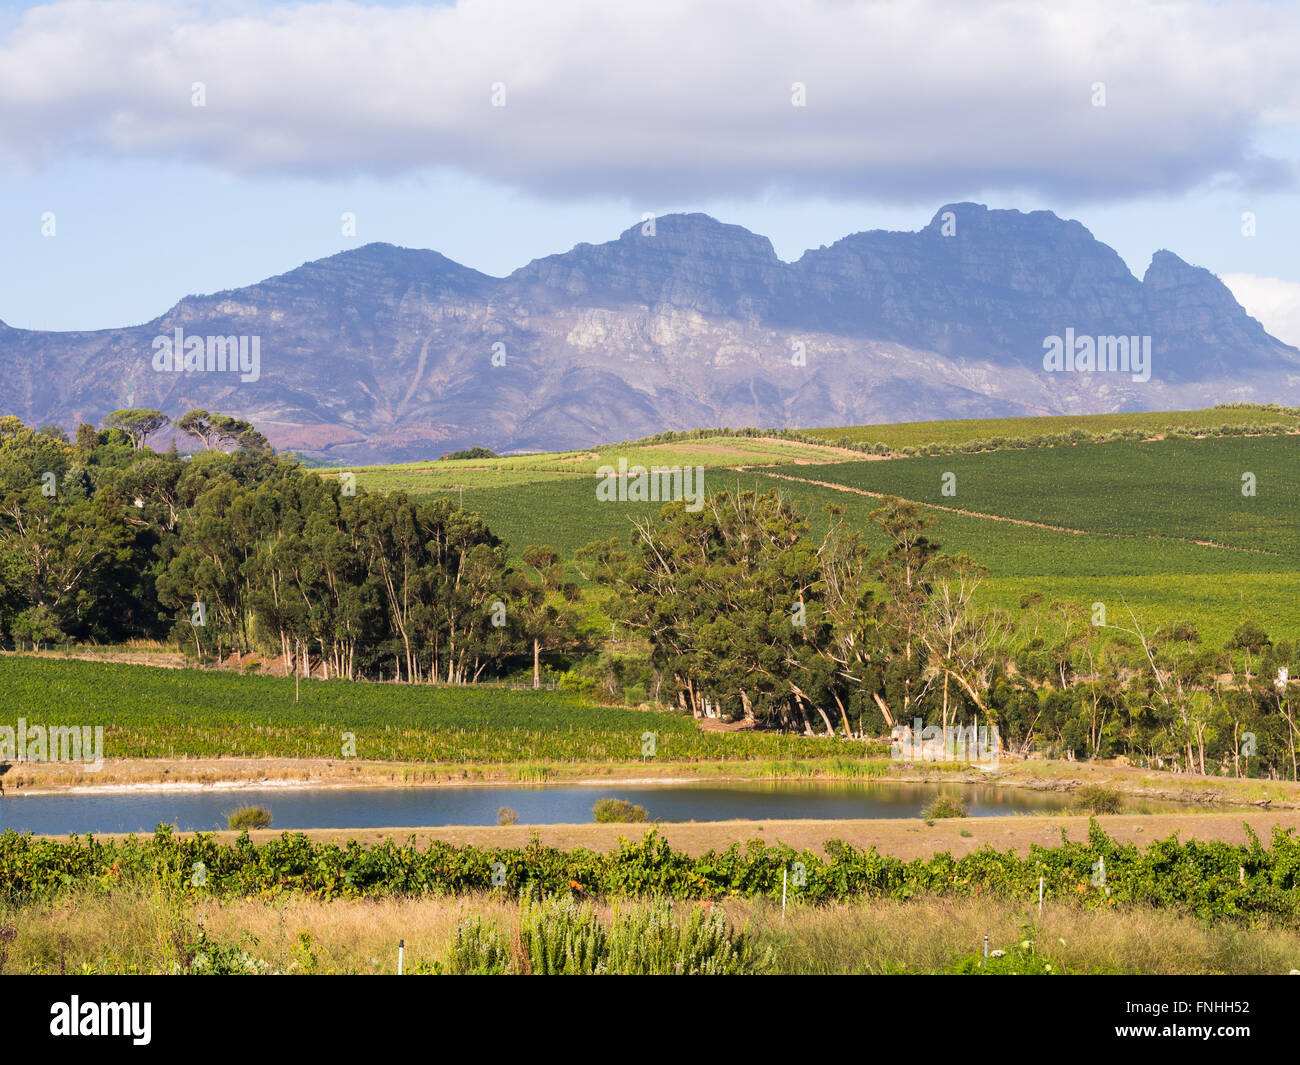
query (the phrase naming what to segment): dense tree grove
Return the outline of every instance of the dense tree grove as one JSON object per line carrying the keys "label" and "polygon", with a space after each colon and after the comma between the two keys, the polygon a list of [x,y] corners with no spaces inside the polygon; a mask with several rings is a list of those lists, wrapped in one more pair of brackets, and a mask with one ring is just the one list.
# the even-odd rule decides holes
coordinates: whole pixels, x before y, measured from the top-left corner
{"label": "dense tree grove", "polygon": [[[554,631],[569,614],[545,609],[550,588],[531,566],[512,570],[502,545],[478,519],[449,500],[421,501],[394,494],[355,493],[267,450],[261,437],[236,424],[235,452],[214,448],[191,456],[150,452],[114,417],[104,433],[83,426],[74,445],[52,431],[34,432],[11,418],[0,420],[0,631],[22,644],[69,640],[116,642],[135,637],[171,638],[204,659],[269,651],[286,664],[320,676],[467,683],[500,671],[511,657],[576,642]],[[206,424],[229,427],[232,421],[201,412]]]}
{"label": "dense tree grove", "polygon": [[204,661],[263,660],[316,677],[464,684],[511,675],[538,686],[546,676],[595,697],[674,706],[683,712],[811,733],[878,737],[903,724],[996,725],[1005,748],[1071,757],[1115,757],[1202,773],[1297,777],[1297,700],[1285,674],[1300,675],[1300,649],[1245,619],[1225,647],[1208,647],[1190,622],[1151,629],[1119,603],[1102,622],[1084,605],[1027,595],[1014,615],[981,606],[976,595],[985,572],[968,557],[946,554],[929,536],[921,507],[889,500],[871,515],[871,529],[855,528],[833,507],[826,533],[812,537],[807,513],[779,494],[722,493],[694,512],[672,502],[621,540],[592,544],[567,561],[549,547],[527,545],[515,559],[480,519],[453,501],[355,490],[271,452],[260,432],[236,419],[196,410],[174,424],[204,446],[192,456],[152,451],[145,441],[166,423],[156,411],[115,411],[101,431],[83,424],[72,442],[58,429],[31,430],[14,418],[0,418],[0,637],[16,645],[168,639]]}
{"label": "dense tree grove", "polygon": [[965,556],[945,555],[926,534],[927,522],[917,505],[892,499],[870,515],[886,546],[875,555],[837,513],[820,542],[810,537],[805,515],[776,494],[717,496],[696,514],[676,503],[665,506],[659,521],[638,523],[629,545],[614,541],[588,546],[576,560],[584,575],[616,592],[606,608],[621,624],[643,636],[670,696],[684,710],[804,730],[878,736],[919,719],[927,725],[997,725],[1003,746],[1023,751],[1044,750],[1062,757],[1115,756],[1188,771],[1296,777],[1297,733],[1292,675],[1300,649],[1287,642],[1274,643],[1254,622],[1244,621],[1224,648],[1205,647],[1192,624],[1180,623],[1150,633],[1118,603],[1108,623],[1099,622],[1080,604],[1026,596],[1018,618],[977,606],[975,595],[985,571]]}

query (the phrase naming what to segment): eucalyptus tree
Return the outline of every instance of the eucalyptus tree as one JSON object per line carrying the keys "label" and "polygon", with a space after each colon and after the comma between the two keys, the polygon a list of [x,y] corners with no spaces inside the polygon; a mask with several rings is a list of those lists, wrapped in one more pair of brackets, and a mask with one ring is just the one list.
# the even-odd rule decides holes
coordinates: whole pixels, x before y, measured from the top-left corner
{"label": "eucalyptus tree", "polygon": [[956,709],[952,696],[964,697],[988,720],[992,715],[981,694],[988,689],[995,651],[1007,633],[1006,617],[1000,612],[979,610],[974,603],[974,595],[989,571],[966,555],[940,556],[932,568],[929,584],[930,590],[923,613],[919,639],[929,654],[928,667],[938,679],[941,696],[941,720],[945,735]]}
{"label": "eucalyptus tree", "polygon": [[27,612],[27,627],[41,629],[41,639],[49,639],[52,624],[67,634],[113,635],[113,568],[132,558],[136,539],[113,492],[96,493],[90,474],[74,465],[75,447],[53,435],[31,430],[16,419],[0,418],[0,613],[12,617]]}
{"label": "eucalyptus tree", "polygon": [[891,497],[870,514],[868,520],[884,534],[887,548],[874,561],[874,572],[880,584],[880,596],[876,611],[876,628],[883,658],[880,699],[886,716],[906,722],[911,720],[929,689],[921,640],[925,609],[930,593],[929,574],[940,545],[925,535],[930,523],[919,504]]}
{"label": "eucalyptus tree", "polygon": [[590,546],[578,555],[580,571],[612,589],[615,618],[650,643],[654,665],[672,679],[680,704],[698,716],[734,716],[761,723],[794,725],[810,733],[817,718],[828,732],[835,730],[826,708],[834,699],[830,689],[841,680],[827,651],[833,626],[825,608],[817,548],[808,535],[808,522],[798,506],[777,492],[717,494],[696,512],[675,501],[661,508],[659,519],[636,522],[628,547],[608,542]]}
{"label": "eucalyptus tree", "polygon": [[[814,704],[828,730],[832,730],[828,715],[831,703],[846,737],[852,736],[851,718],[857,718],[860,729],[866,721],[891,727],[895,723],[881,696],[883,658],[879,651],[878,619],[872,563],[863,533],[850,527],[840,506],[832,504],[825,508],[830,521],[819,545],[803,536],[794,552],[783,553],[780,563],[788,576],[798,577],[789,621],[798,637],[787,652],[789,665],[794,676],[796,703]],[[817,693],[815,704],[807,698],[804,688]]]}
{"label": "eucalyptus tree", "polygon": [[580,621],[573,605],[580,597],[581,591],[574,582],[566,579],[564,564],[555,548],[547,546],[530,545],[523,550],[520,568],[511,587],[511,608],[517,618],[523,635],[531,647],[534,690],[541,687],[540,660],[542,652],[564,646],[576,637]]}
{"label": "eucalyptus tree", "polygon": [[494,625],[492,603],[502,601],[508,559],[506,546],[494,536],[478,515],[464,510],[447,498],[421,502],[412,514],[423,550],[419,580],[420,603],[413,616],[423,645],[429,650],[429,678],[459,685],[475,680],[509,648],[499,627]]}

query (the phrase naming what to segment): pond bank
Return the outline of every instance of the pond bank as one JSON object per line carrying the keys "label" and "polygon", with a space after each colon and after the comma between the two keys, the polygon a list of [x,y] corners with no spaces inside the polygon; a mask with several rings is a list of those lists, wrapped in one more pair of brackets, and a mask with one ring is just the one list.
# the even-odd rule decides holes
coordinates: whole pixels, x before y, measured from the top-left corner
{"label": "pond bank", "polygon": [[[667,840],[672,847],[693,856],[752,840],[825,854],[826,841],[841,840],[859,848],[874,846],[881,852],[908,861],[946,851],[958,857],[986,845],[1027,854],[1030,846],[1059,847],[1063,831],[1072,842],[1086,841],[1090,818],[1070,815],[1012,816],[937,820],[931,826],[916,818],[856,820],[743,820],[700,823],[528,825],[305,830],[304,834],[316,842],[375,844],[390,839],[402,845],[412,839],[421,847],[436,839],[463,846],[526,847],[534,836],[544,845],[567,851],[579,847],[602,852],[616,848],[621,838],[636,841],[652,829]],[[1247,825],[1269,846],[1273,827],[1300,829],[1300,812],[1251,812],[1135,815],[1124,814],[1096,817],[1098,824],[1111,838],[1143,847],[1177,833],[1183,841],[1194,839],[1239,844],[1248,841]],[[275,828],[248,833],[256,844],[280,837]],[[228,844],[238,837],[237,832],[214,832],[216,841]],[[121,838],[120,834],[107,834],[96,839]]]}
{"label": "pond bank", "polygon": [[156,792],[35,795],[0,802],[0,828],[49,834],[151,832],[161,823],[186,831],[210,831],[225,828],[235,807],[245,804],[271,810],[274,828],[291,831],[412,826],[498,826],[503,809],[514,822],[535,825],[580,823],[592,819],[594,805],[602,798],[617,797],[646,811],[640,818],[673,823],[755,820],[817,819],[826,821],[918,818],[940,796],[955,801],[971,820],[1002,814],[1068,813],[1068,796],[974,784],[809,781],[634,783],[625,781],[595,785],[561,784],[510,785],[493,787],[256,789],[237,792],[215,789],[160,794]]}
{"label": "pond bank", "polygon": [[12,764],[0,779],[7,799],[27,795],[80,794],[183,793],[196,791],[368,787],[495,787],[524,784],[613,785],[770,782],[775,780],[862,781],[870,780],[991,785],[1054,792],[1073,792],[1085,784],[1103,785],[1134,799],[1208,807],[1254,807],[1277,810],[1300,809],[1300,786],[1292,782],[1192,776],[1103,763],[1004,759],[997,771],[968,769],[953,765],[891,762],[885,759],[865,759],[856,764],[843,759],[807,760],[790,763],[736,760],[707,762],[553,763],[457,764],[326,759],[224,758],[108,759],[97,773],[71,763]]}

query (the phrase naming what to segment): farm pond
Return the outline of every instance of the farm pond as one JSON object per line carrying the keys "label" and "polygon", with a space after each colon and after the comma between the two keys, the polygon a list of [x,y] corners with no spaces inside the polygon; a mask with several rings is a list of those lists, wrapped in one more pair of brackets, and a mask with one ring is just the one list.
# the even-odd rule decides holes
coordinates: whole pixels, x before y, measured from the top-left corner
{"label": "farm pond", "polygon": [[0,800],[0,829],[41,834],[151,832],[161,822],[186,832],[225,829],[230,812],[246,804],[266,807],[274,817],[272,828],[289,830],[497,825],[499,808],[510,807],[523,825],[591,823],[593,803],[602,798],[619,798],[644,807],[650,820],[670,822],[744,820],[915,818],[937,796],[961,797],[972,817],[1053,812],[1069,805],[1068,796],[981,785],[882,783],[765,782],[646,784],[601,783],[590,785],[445,786],[418,788],[251,788],[193,791],[11,796]]}

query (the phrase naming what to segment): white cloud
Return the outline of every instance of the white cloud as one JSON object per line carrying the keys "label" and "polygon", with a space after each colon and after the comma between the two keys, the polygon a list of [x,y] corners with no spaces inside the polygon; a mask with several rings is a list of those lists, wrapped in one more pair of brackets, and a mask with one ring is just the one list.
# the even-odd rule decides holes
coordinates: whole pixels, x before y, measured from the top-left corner
{"label": "white cloud", "polygon": [[1273,278],[1244,274],[1228,274],[1220,278],[1248,313],[1259,321],[1269,333],[1288,344],[1300,347],[1300,283]]}
{"label": "white cloud", "polygon": [[[1026,189],[1065,201],[1179,190],[1214,180],[1264,185],[1294,180],[1288,164],[1256,156],[1251,141],[1262,126],[1300,121],[1300,22],[1287,6],[1264,3],[984,0],[545,0],[465,0],[453,7],[400,7],[329,3],[275,6],[69,0],[36,8],[0,39],[0,153],[28,167],[70,150],[126,157],[197,158],[230,172],[380,173],[444,166],[546,195],[612,194],[659,199],[753,194],[769,189],[918,201],[966,190]],[[206,84],[207,107],[191,107],[191,84]],[[790,105],[794,82],[806,84],[807,107]],[[506,107],[491,106],[491,85],[505,83]],[[1093,84],[1105,83],[1106,107],[1093,107]]]}

